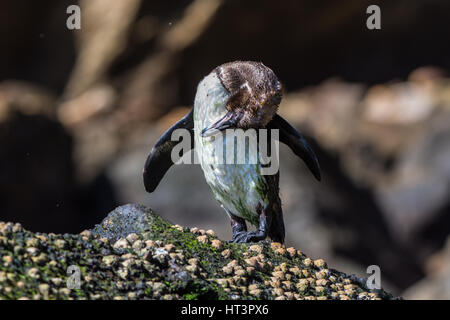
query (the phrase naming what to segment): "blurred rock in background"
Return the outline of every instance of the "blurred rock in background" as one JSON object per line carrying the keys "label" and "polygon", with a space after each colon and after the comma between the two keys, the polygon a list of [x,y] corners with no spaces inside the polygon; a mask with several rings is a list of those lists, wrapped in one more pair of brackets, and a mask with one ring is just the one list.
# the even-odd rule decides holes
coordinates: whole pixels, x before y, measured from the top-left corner
{"label": "blurred rock in background", "polygon": [[412,299],[423,300],[427,299],[442,300],[446,300],[450,299],[450,280],[448,277],[448,273],[450,270],[450,241],[447,240],[445,247],[440,251],[432,255],[428,260],[426,265],[427,273],[426,277],[406,290],[403,294],[404,299]]}
{"label": "blurred rock in background", "polygon": [[[281,192],[287,229],[287,244],[302,248],[309,256],[326,258],[331,266],[364,276],[368,265],[377,264],[381,267],[383,287],[397,294],[421,280],[419,284],[404,293],[406,297],[448,297],[441,291],[423,290],[419,296],[416,288],[433,287],[437,277],[427,267],[443,247],[450,231],[450,80],[447,73],[450,68],[450,2],[442,0],[379,1],[382,13],[382,30],[369,31],[365,26],[369,1],[245,1],[197,0],[141,1],[74,0],[29,2],[5,0],[0,5],[0,35],[5,45],[0,54],[0,220],[21,222],[28,230],[48,232],[77,232],[93,226],[119,203],[144,203],[176,224],[214,229],[221,238],[231,238],[228,219],[209,191],[199,166],[182,165],[173,167],[153,194],[144,193],[141,171],[148,153],[159,136],[191,107],[198,82],[216,66],[231,60],[258,60],[273,68],[287,90],[279,112],[308,137],[319,158],[324,180],[317,184],[304,165],[285,146],[281,147]],[[66,7],[72,4],[80,4],[82,29],[73,31],[66,29]]]}

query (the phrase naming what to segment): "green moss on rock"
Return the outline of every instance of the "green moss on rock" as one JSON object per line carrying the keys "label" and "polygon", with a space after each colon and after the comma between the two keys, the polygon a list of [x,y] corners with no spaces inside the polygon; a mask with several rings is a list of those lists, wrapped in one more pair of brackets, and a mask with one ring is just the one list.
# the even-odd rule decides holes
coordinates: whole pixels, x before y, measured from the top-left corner
{"label": "green moss on rock", "polygon": [[[366,281],[328,268],[322,260],[313,261],[297,250],[266,241],[255,244],[235,244],[218,240],[212,231],[185,228],[171,224],[142,205],[125,205],[111,212],[99,225],[78,235],[62,235],[34,233],[25,230],[18,224],[0,222],[0,299],[228,299],[393,299],[391,295],[382,290],[370,290],[364,286]],[[79,272],[80,287],[76,289],[77,274],[68,273],[69,267]]]}

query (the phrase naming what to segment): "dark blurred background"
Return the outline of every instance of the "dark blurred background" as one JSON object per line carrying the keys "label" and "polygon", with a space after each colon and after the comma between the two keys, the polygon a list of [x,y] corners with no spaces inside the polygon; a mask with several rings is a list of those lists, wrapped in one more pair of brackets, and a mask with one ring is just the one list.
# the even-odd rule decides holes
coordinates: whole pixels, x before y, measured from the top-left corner
{"label": "dark blurred background", "polygon": [[[375,264],[381,267],[383,287],[407,298],[450,298],[450,243],[446,246],[450,228],[450,37],[450,2],[446,0],[349,1],[277,0],[226,1],[220,0],[166,1],[118,0],[42,1],[2,0],[0,7],[0,220],[19,222],[27,229],[40,232],[77,233],[98,223],[117,205],[133,202],[147,205],[174,223],[214,230],[224,240],[231,237],[228,219],[209,191],[199,166],[179,165],[171,169],[153,194],[144,193],[141,172],[147,155],[157,138],[192,105],[197,83],[216,66],[232,60],[258,60],[272,68],[287,89],[279,111],[309,139],[322,166],[323,180],[318,184],[302,163],[285,146],[281,147],[281,192],[287,229],[287,245],[297,247],[313,258],[323,258],[334,268],[364,276],[367,266]],[[366,29],[367,7],[375,3],[381,7],[381,30]],[[67,30],[67,7],[73,3],[81,6],[81,30]]]}

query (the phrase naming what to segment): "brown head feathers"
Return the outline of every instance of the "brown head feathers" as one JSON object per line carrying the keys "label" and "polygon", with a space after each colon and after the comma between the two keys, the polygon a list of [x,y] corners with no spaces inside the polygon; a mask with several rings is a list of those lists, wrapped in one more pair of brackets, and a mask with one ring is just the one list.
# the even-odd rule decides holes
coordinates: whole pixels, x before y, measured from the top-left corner
{"label": "brown head feathers", "polygon": [[282,86],[273,71],[260,62],[246,61],[235,61],[216,67],[215,71],[223,86],[231,95],[227,102],[226,107],[228,111],[232,111],[240,115],[240,120],[237,127],[244,129],[265,127],[275,114],[281,101],[282,91]]}

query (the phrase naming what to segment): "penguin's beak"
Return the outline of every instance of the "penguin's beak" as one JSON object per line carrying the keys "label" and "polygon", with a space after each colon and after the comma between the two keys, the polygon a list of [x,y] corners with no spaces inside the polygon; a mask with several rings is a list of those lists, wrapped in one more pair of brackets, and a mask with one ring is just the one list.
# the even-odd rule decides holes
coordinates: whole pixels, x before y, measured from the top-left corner
{"label": "penguin's beak", "polygon": [[201,133],[202,137],[208,137],[217,134],[217,133],[226,129],[232,128],[236,128],[236,126],[240,118],[240,115],[232,111],[229,111],[226,115],[216,122],[210,126],[203,129]]}

